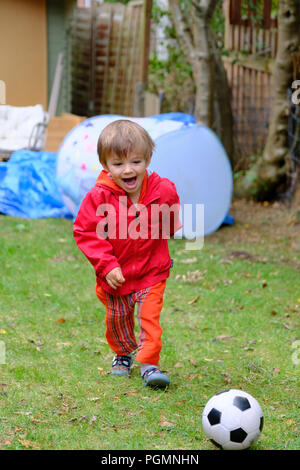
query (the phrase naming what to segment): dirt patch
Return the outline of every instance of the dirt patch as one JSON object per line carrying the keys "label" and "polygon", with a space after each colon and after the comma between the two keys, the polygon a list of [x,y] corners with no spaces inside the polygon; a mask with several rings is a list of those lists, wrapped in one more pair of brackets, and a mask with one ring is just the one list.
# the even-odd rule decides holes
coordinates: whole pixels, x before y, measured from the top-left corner
{"label": "dirt patch", "polygon": [[[233,200],[229,213],[235,220],[233,226],[223,226],[218,230],[206,238],[211,243],[223,244],[235,250],[233,256],[247,257],[251,257],[257,250],[261,251],[265,247],[268,252],[278,248],[281,256],[285,252],[288,259],[295,256],[299,261],[300,253],[300,191],[293,203],[290,207],[282,203],[277,202],[271,203],[266,202],[260,203],[238,199]],[[249,249],[249,243],[253,248],[253,252],[245,248],[246,245]]]}

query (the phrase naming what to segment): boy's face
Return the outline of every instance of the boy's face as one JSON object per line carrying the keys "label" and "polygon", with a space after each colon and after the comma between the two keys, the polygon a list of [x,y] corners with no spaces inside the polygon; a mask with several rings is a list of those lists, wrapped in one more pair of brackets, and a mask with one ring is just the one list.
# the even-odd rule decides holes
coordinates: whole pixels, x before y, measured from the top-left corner
{"label": "boy's face", "polygon": [[106,170],[109,171],[115,183],[119,186],[132,198],[138,197],[141,189],[146,169],[150,162],[150,158],[146,163],[145,157],[140,155],[135,154],[131,154],[126,157],[128,158],[122,158],[115,154],[110,155],[106,161],[106,165],[103,165]]}

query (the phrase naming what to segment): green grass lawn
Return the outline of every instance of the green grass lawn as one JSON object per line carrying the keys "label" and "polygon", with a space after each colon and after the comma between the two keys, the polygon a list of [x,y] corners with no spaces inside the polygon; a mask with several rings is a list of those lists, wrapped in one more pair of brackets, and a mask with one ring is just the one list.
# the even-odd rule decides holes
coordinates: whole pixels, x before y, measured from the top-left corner
{"label": "green grass lawn", "polygon": [[0,365],[0,449],[168,449],[215,449],[202,430],[201,415],[207,400],[216,393],[229,388],[240,388],[252,394],[259,402],[264,412],[265,422],[263,433],[253,449],[300,449],[299,394],[300,350],[295,348],[299,339],[300,297],[299,281],[300,261],[299,225],[292,225],[285,231],[284,209],[260,206],[243,206],[238,202],[232,210],[236,220],[234,226],[222,228],[206,238],[202,251],[186,251],[184,240],[170,240],[170,252],[175,261],[167,286],[161,320],[163,331],[163,348],[161,356],[161,368],[168,373],[172,383],[166,391],[143,388],[138,365],[134,366],[131,378],[113,377],[109,373],[113,354],[105,340],[104,308],[94,293],[95,282],[93,269],[76,246],[72,237],[72,221],[55,219],[29,220],[0,216],[1,270],[0,343],[5,350],[5,364]]}

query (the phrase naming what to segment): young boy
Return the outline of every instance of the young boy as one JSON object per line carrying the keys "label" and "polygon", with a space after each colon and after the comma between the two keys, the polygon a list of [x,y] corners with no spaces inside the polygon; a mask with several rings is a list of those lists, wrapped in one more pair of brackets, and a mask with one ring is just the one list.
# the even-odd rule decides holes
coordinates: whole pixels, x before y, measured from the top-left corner
{"label": "young boy", "polygon": [[[96,280],[96,293],[101,302],[106,306],[106,338],[115,355],[112,364],[112,375],[129,375],[133,360],[133,352],[137,350],[136,361],[140,362],[141,374],[145,385],[164,388],[170,383],[169,378],[158,369],[159,355],[162,347],[161,338],[162,330],[159,323],[160,314],[163,304],[163,296],[171,264],[167,241],[181,226],[179,218],[179,198],[174,184],[166,178],[162,178],[157,174],[148,170],[154,148],[154,144],[148,133],[139,125],[129,120],[118,120],[111,123],[101,132],[98,142],[98,155],[103,168],[94,187],[90,190],[83,201],[73,226],[74,236],[78,246],[95,268]],[[137,343],[134,331],[134,309],[136,303],[139,326],[139,334]]]}

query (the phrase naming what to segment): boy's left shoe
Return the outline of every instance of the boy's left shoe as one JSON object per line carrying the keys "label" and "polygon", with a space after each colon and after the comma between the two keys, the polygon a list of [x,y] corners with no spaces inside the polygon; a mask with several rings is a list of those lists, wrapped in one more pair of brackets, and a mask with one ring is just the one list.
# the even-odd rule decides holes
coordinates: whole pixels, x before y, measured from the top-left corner
{"label": "boy's left shoe", "polygon": [[142,376],[144,380],[144,385],[146,386],[150,386],[154,388],[165,388],[170,384],[170,380],[167,375],[163,374],[158,368],[150,368],[146,370]]}

